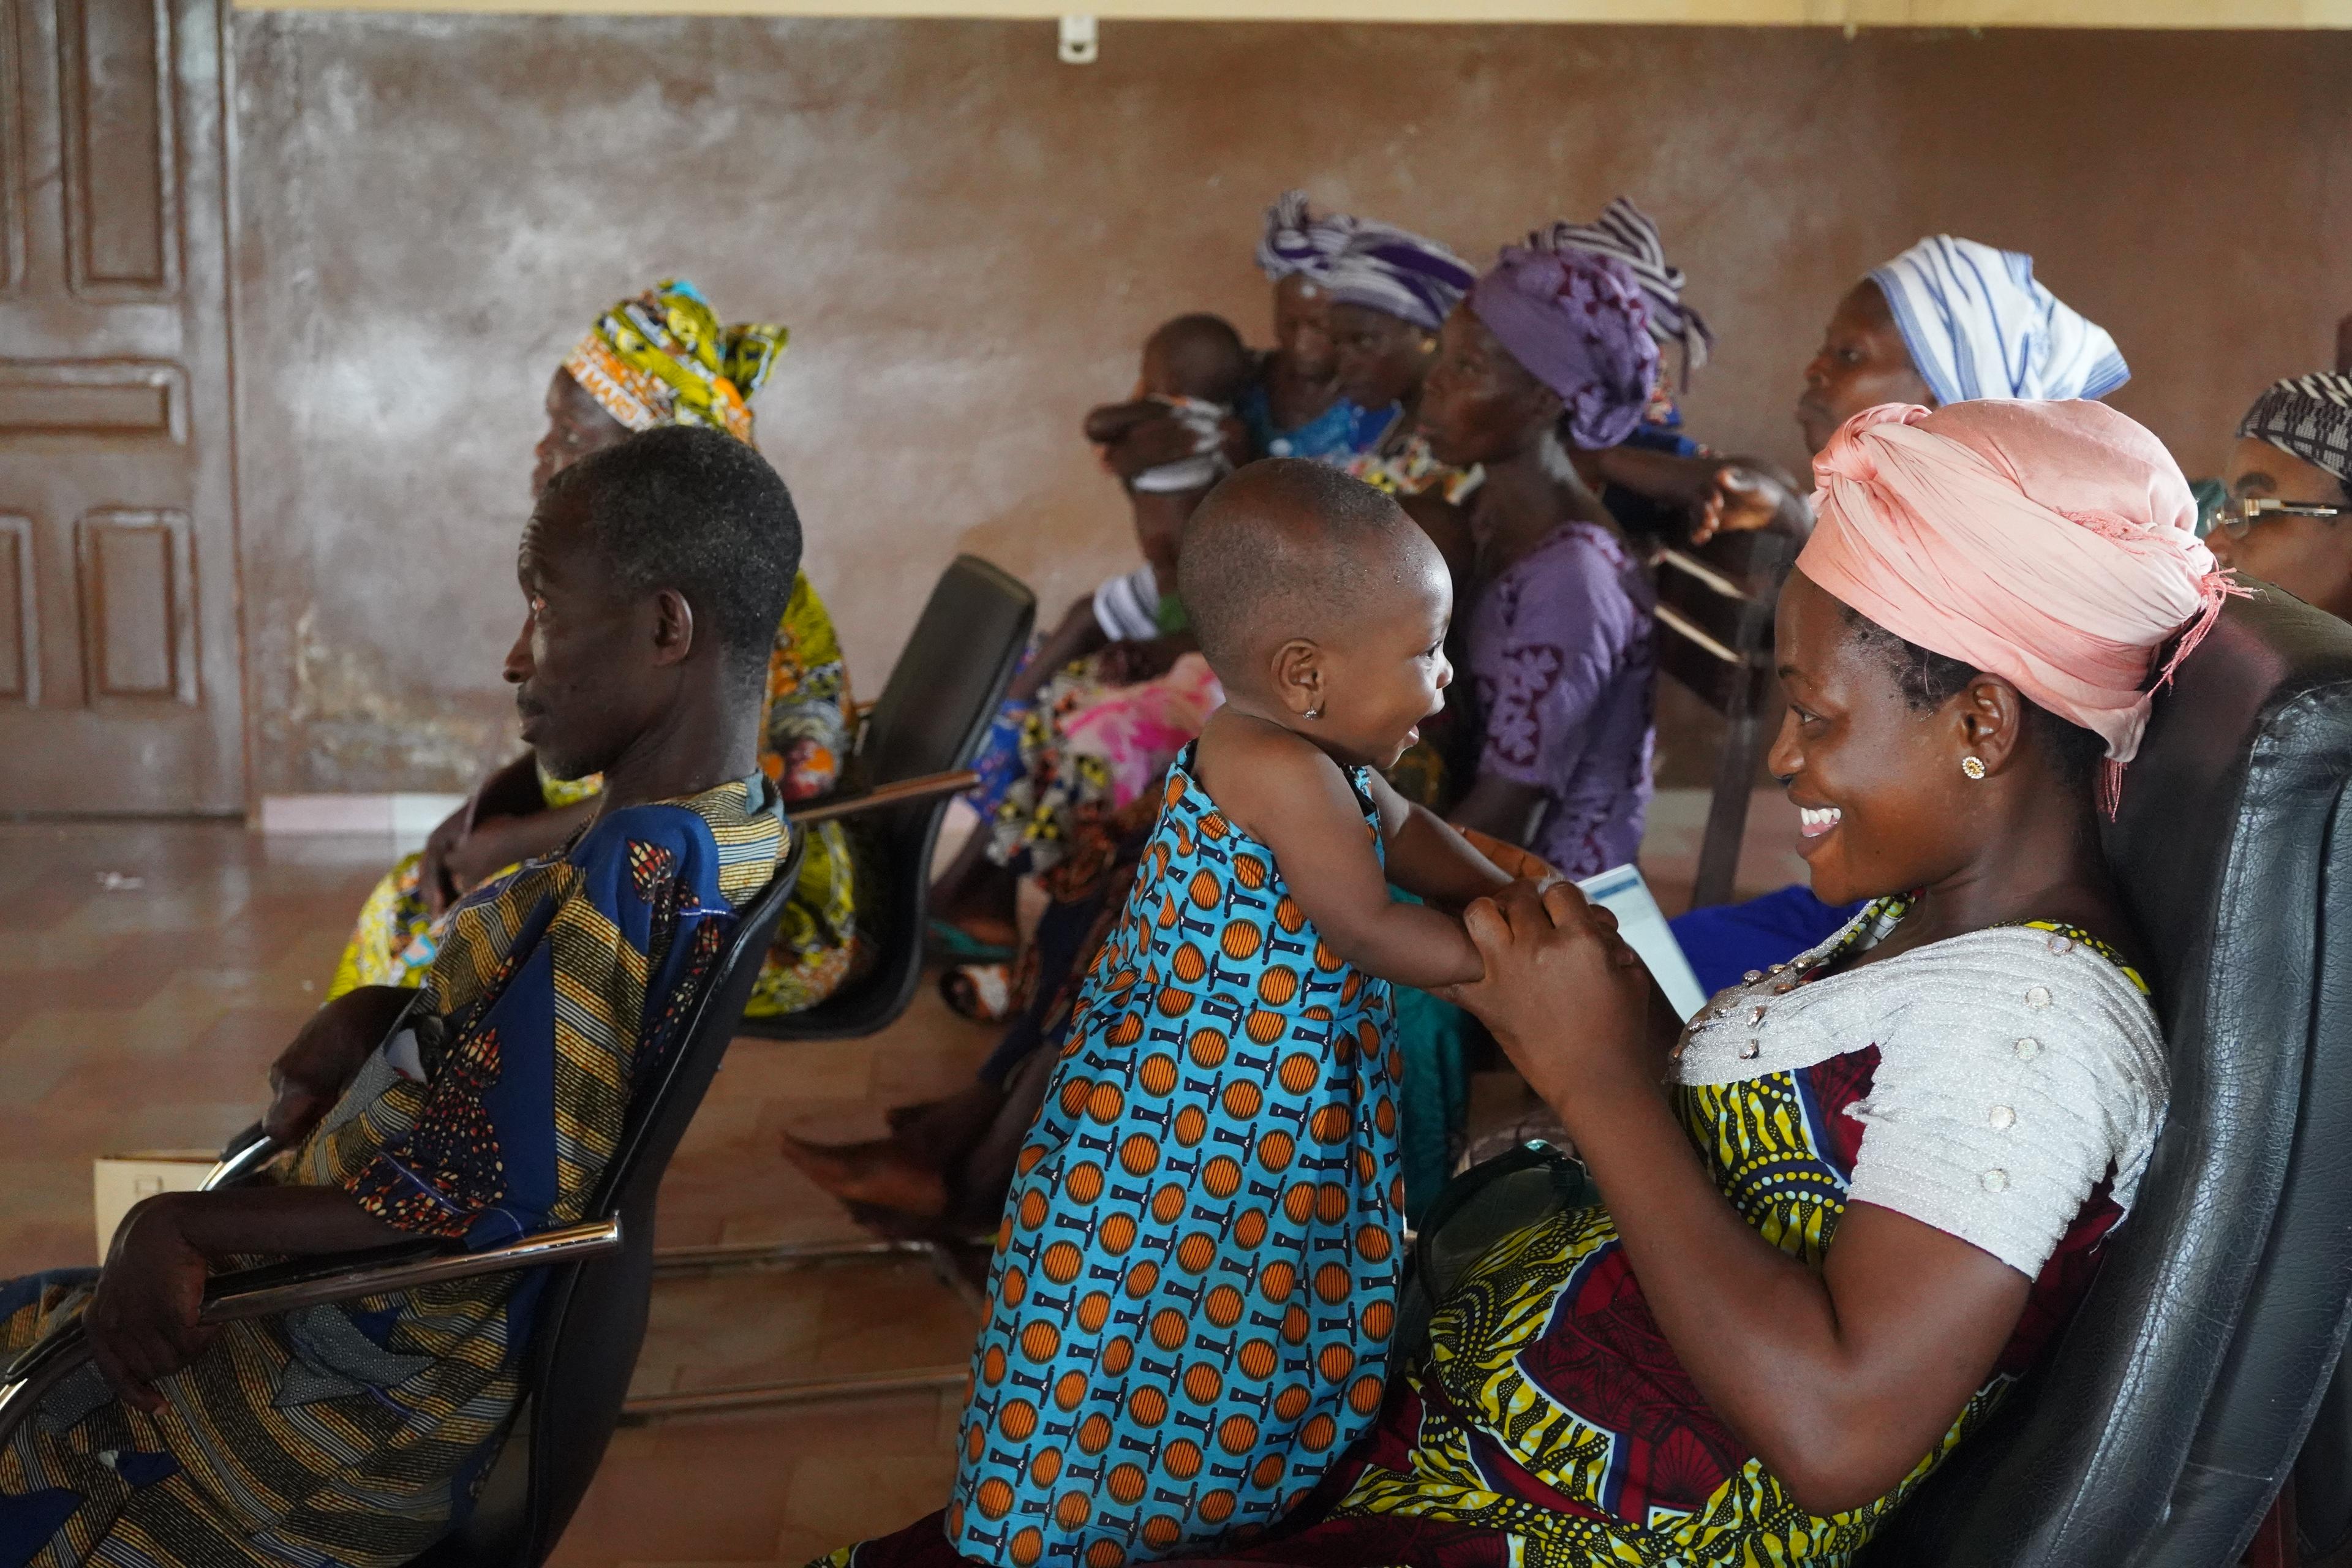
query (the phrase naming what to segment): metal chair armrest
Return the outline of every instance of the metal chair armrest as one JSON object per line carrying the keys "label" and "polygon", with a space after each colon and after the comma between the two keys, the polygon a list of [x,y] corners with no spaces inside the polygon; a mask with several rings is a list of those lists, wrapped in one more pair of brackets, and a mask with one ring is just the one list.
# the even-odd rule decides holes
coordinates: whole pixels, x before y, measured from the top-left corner
{"label": "metal chair armrest", "polygon": [[265,1133],[257,1121],[236,1136],[226,1147],[218,1162],[199,1184],[199,1191],[210,1192],[239,1184],[265,1166],[282,1151],[282,1146]]}
{"label": "metal chair armrest", "polygon": [[[208,1285],[199,1321],[213,1324],[271,1315],[320,1304],[352,1300],[478,1275],[583,1261],[619,1250],[622,1240],[621,1221],[612,1218],[553,1229],[475,1251],[454,1250],[444,1243],[409,1244],[351,1254],[301,1259],[216,1276]],[[48,1389],[80,1367],[90,1354],[79,1316],[57,1327],[17,1356],[0,1374],[0,1447]]]}
{"label": "metal chair armrest", "polygon": [[610,1218],[551,1229],[474,1251],[456,1250],[444,1244],[410,1244],[325,1258],[303,1259],[218,1276],[209,1285],[200,1321],[216,1323],[266,1316],[322,1303],[344,1301],[487,1274],[582,1261],[619,1250],[622,1239],[621,1220]]}
{"label": "metal chair armrest", "polygon": [[875,810],[922,802],[967,792],[979,783],[978,773],[967,768],[897,781],[866,790],[830,797],[788,813],[794,825],[808,825],[835,820]]}

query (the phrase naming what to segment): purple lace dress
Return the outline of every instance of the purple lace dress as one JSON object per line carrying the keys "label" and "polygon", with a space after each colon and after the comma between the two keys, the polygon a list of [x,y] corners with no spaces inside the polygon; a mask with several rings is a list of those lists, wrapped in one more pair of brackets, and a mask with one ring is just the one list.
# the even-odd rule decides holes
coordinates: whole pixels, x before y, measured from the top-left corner
{"label": "purple lace dress", "polygon": [[1480,595],[1468,622],[1468,660],[1486,731],[1477,772],[1540,789],[1548,801],[1528,847],[1569,877],[1582,878],[1634,860],[1652,790],[1654,595],[1646,574],[1621,541],[1601,526],[1580,521],[1563,524],[1493,581]]}

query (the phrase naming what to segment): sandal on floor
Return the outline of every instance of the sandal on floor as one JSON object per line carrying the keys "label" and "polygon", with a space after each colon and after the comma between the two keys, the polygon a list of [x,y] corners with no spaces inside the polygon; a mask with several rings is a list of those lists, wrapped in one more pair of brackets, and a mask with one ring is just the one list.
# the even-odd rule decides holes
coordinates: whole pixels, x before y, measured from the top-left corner
{"label": "sandal on floor", "polygon": [[1012,964],[1001,962],[958,964],[940,975],[940,994],[948,1006],[961,1016],[985,1024],[1003,1023],[1016,1010]]}

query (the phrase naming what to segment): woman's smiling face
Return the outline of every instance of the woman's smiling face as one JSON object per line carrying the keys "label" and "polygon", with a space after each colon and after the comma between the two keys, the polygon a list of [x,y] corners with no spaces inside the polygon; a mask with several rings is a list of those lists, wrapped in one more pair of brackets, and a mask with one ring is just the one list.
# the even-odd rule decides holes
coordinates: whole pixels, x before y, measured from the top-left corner
{"label": "woman's smiling face", "polygon": [[1831,904],[1933,886],[1966,865],[1988,801],[1958,765],[1968,748],[1960,708],[1970,700],[1966,690],[1930,710],[1913,709],[1881,644],[1862,640],[1842,604],[1798,571],[1790,574],[1776,612],[1776,664],[1790,702],[1769,763],[1802,815],[1799,851],[1808,862],[1814,893]]}

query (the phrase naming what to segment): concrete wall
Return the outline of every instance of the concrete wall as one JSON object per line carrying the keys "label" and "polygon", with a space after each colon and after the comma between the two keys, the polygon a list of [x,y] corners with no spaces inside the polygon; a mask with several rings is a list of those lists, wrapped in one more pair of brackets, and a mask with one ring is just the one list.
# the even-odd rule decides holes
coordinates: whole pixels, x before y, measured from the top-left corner
{"label": "concrete wall", "polygon": [[[459,787],[507,742],[499,661],[519,615],[510,566],[546,374],[598,308],[669,272],[695,277],[726,315],[789,321],[795,342],[759,405],[761,443],[793,484],[809,528],[808,570],[835,609],[858,682],[876,690],[936,571],[959,549],[983,552],[1034,583],[1051,612],[1131,558],[1118,496],[1075,431],[1083,409],[1129,386],[1141,333],[1178,310],[1215,309],[1263,340],[1267,294],[1249,258],[1261,209],[1281,187],[1442,235],[1479,260],[1533,226],[1630,193],[1657,217],[1722,345],[1686,401],[1702,440],[1800,461],[1790,404],[1829,306],[1853,278],[1927,231],[1946,230],[2035,253],[2042,278],[2115,333],[2137,374],[2116,404],[2156,427],[2193,471],[2215,465],[2242,405],[2268,379],[2324,365],[2352,288],[2352,36],[1683,29],[1107,24],[1099,64],[1058,64],[1049,24],[481,17],[245,12],[236,18],[240,512],[254,793]],[[1698,760],[1668,736],[1674,773]]]}

